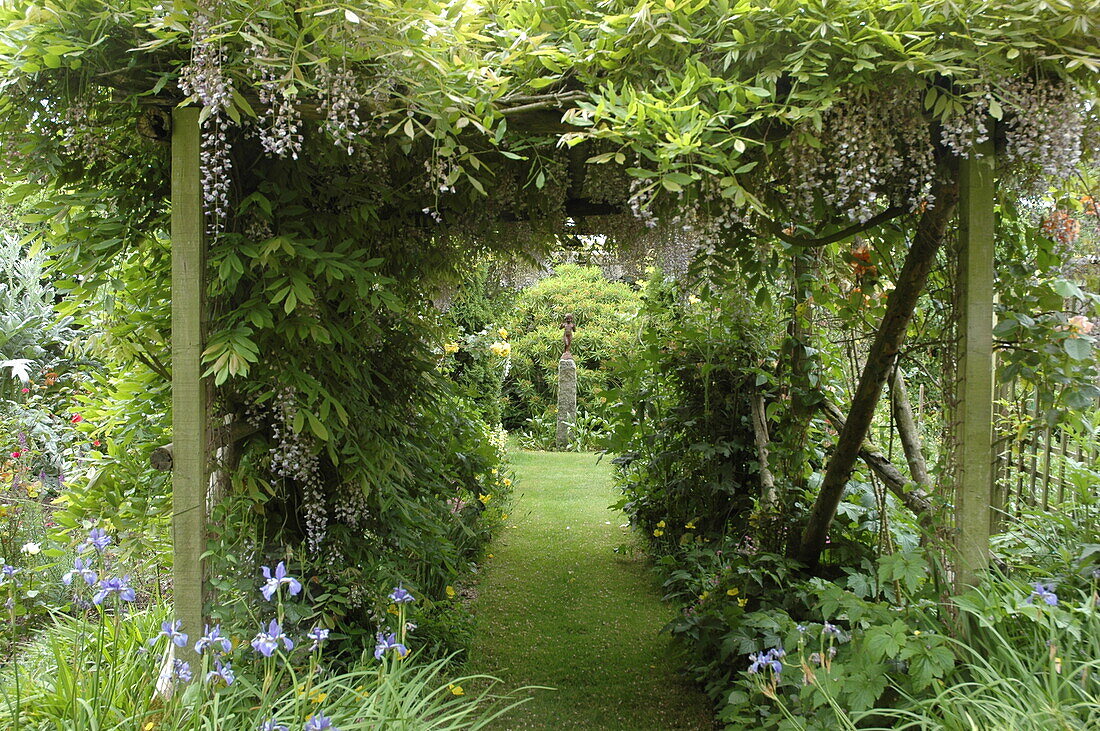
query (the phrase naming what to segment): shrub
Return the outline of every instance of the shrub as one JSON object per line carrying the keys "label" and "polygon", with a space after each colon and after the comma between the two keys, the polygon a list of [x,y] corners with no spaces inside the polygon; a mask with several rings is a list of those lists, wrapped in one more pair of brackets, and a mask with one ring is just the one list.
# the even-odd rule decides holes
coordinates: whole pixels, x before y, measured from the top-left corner
{"label": "shrub", "polygon": [[566,313],[574,313],[577,328],[572,350],[578,373],[578,406],[590,411],[601,411],[600,391],[619,385],[621,363],[636,349],[636,316],[640,303],[639,294],[627,284],[606,280],[598,268],[561,263],[555,270],[555,274],[520,292],[506,326],[512,337],[512,364],[505,386],[504,424],[510,428],[521,428],[526,420],[542,417],[557,405],[557,368],[563,349],[561,323]]}

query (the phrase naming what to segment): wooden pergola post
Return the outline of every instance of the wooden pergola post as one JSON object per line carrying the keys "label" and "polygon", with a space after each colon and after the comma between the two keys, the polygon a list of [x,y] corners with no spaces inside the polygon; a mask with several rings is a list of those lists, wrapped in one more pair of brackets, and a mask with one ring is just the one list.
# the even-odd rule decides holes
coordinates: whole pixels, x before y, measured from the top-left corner
{"label": "wooden pergola post", "polygon": [[957,542],[956,589],[960,591],[976,584],[979,573],[987,566],[990,534],[990,505],[992,497],[992,413],[993,395],[994,244],[995,226],[994,199],[995,156],[991,133],[990,140],[977,146],[971,156],[962,161],[960,173],[959,287],[960,293],[958,418],[958,467],[955,509]]}
{"label": "wooden pergola post", "polygon": [[[196,640],[203,630],[203,554],[206,532],[206,492],[208,481],[207,428],[207,392],[201,376],[204,249],[204,225],[200,162],[199,108],[178,108],[173,112],[171,185],[172,301],[173,509],[173,592],[175,615],[183,624],[183,630]],[[193,654],[192,645],[181,650],[178,654],[184,659]]]}

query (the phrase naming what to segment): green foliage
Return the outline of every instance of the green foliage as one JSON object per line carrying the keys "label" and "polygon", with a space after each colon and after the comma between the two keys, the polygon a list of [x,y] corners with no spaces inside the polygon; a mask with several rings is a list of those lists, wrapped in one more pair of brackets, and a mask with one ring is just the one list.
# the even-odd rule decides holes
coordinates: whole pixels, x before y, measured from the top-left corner
{"label": "green foliage", "polygon": [[[733,293],[725,295],[712,292],[680,302],[677,289],[655,272],[645,290],[641,338],[622,367],[623,388],[608,392],[613,426],[611,449],[620,467],[625,510],[647,536],[659,529],[661,520],[673,525],[693,523],[708,534],[742,536],[759,486],[752,464],[755,460],[747,396],[755,386],[755,368],[763,355],[772,327]],[[671,535],[656,543],[667,544]]]}
{"label": "green foliage", "polygon": [[563,350],[561,322],[566,314],[573,313],[576,325],[572,350],[577,367],[578,407],[594,413],[602,413],[601,391],[619,386],[618,368],[636,348],[636,315],[640,302],[638,295],[629,285],[607,280],[598,268],[561,263],[553,275],[520,292],[507,322],[513,341],[512,366],[505,387],[507,402],[504,422],[511,428],[517,427],[556,408],[558,363]]}
{"label": "green foliage", "polygon": [[[489,263],[482,263],[463,281],[451,300],[444,316],[445,327],[457,329],[457,337],[444,348],[444,369],[464,387],[468,396],[480,409],[482,417],[491,427],[502,424],[503,381],[511,365],[510,357],[504,355],[503,343],[508,343],[508,332],[497,323],[503,323],[515,293],[492,282]],[[445,357],[456,347],[453,363]],[[491,350],[495,344],[497,352]]]}

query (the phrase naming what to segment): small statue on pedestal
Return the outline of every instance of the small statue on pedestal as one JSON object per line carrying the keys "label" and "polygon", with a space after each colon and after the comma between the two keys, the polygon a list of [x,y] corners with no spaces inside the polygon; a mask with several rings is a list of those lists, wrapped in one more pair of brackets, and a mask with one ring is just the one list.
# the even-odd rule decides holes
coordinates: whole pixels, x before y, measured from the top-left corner
{"label": "small statue on pedestal", "polygon": [[563,337],[564,351],[561,359],[572,359],[571,348],[574,333],[576,329],[574,322],[574,315],[570,313],[565,315],[564,321],[560,326],[563,331]]}

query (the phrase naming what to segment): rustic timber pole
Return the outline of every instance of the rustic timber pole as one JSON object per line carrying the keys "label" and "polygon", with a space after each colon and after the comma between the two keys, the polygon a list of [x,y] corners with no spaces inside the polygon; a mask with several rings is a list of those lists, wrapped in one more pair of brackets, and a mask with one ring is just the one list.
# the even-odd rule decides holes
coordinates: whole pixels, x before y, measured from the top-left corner
{"label": "rustic timber pole", "polygon": [[[181,621],[185,632],[197,639],[203,631],[203,590],[204,576],[202,556],[205,547],[206,491],[208,482],[207,431],[207,392],[201,374],[204,250],[204,226],[200,163],[199,108],[189,107],[173,110],[171,189],[172,291],[173,519],[173,593],[175,617]],[[195,659],[189,645],[177,653],[185,660]]]}
{"label": "rustic timber pole", "polygon": [[975,585],[981,572],[988,564],[993,453],[992,444],[994,276],[994,245],[995,223],[994,200],[994,147],[991,139],[975,147],[974,153],[962,162],[960,171],[959,290],[960,295],[958,412],[959,420],[955,515],[957,540],[956,591]]}

